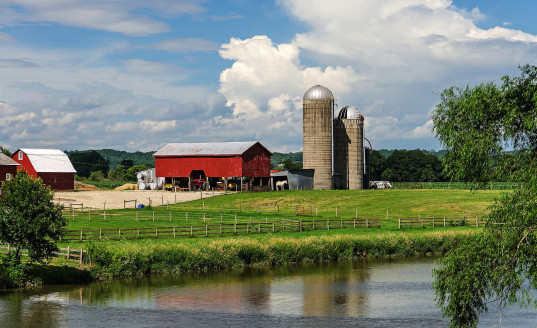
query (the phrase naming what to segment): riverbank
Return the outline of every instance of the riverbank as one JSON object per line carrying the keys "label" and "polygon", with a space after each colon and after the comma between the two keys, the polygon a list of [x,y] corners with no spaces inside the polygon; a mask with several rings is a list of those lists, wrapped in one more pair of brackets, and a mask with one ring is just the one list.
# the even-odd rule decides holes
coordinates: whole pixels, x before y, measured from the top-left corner
{"label": "riverbank", "polygon": [[431,231],[376,234],[364,234],[342,233],[301,238],[270,236],[259,238],[238,237],[233,239],[199,239],[192,242],[182,242],[159,240],[122,241],[110,243],[88,244],[92,275],[96,278],[126,277],[149,274],[176,274],[184,272],[217,270],[250,266],[274,266],[290,263],[325,262],[330,261],[351,260],[359,258],[420,255],[437,253],[442,255],[463,239],[473,238],[481,229],[463,227],[450,229]]}

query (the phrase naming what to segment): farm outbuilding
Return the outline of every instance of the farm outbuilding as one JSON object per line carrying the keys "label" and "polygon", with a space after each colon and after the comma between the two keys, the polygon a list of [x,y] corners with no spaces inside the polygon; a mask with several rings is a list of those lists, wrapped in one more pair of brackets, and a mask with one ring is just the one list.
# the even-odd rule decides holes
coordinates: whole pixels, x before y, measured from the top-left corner
{"label": "farm outbuilding", "polygon": [[45,184],[50,186],[54,190],[74,190],[74,176],[76,172],[70,160],[66,154],[60,150],[54,149],[29,149],[25,148],[18,150],[12,154],[11,158],[20,164],[23,171],[27,172],[29,176],[36,178],[41,178]]}
{"label": "farm outbuilding", "polygon": [[197,189],[214,189],[255,190],[270,189],[270,158],[272,153],[258,141],[244,142],[196,143],[170,143],[161,148],[153,155],[155,159],[156,176],[165,178],[166,186],[176,189],[190,190]]}
{"label": "farm outbuilding", "polygon": [[0,153],[0,185],[2,181],[9,180],[17,173],[17,169],[19,168],[20,164],[13,160],[9,157],[6,155],[2,153]]}

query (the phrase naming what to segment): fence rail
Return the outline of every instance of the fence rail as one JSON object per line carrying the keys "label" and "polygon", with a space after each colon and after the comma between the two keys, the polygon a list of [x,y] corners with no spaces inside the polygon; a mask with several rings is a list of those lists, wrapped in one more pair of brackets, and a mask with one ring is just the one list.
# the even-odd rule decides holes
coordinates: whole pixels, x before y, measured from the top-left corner
{"label": "fence rail", "polygon": [[275,222],[258,222],[211,224],[190,226],[157,227],[145,228],[96,229],[92,230],[69,230],[67,234],[62,239],[62,241],[79,241],[94,240],[127,239],[171,237],[175,238],[180,237],[209,236],[236,234],[265,233],[273,233],[285,231],[303,232],[304,231],[352,228],[380,228],[380,219],[353,219],[331,220],[315,220],[299,221],[283,219],[281,221]]}
{"label": "fence rail", "polygon": [[[57,257],[65,257],[68,259],[66,260],[74,259],[81,263],[82,263],[83,258],[83,254],[86,253],[86,250],[80,249],[71,249],[69,245],[67,248],[59,248],[59,252],[55,252],[54,255]],[[6,245],[0,245],[0,254],[8,254],[11,250],[15,250],[15,248],[14,248],[9,245],[5,246]],[[29,256],[28,254],[28,250],[24,249],[20,249],[20,255],[23,256]]]}
{"label": "fence rail", "polygon": [[467,225],[482,226],[486,223],[482,220],[476,217],[472,218],[464,217],[444,217],[442,218],[405,218],[399,219],[399,229],[406,228],[426,227],[430,227],[463,226]]}

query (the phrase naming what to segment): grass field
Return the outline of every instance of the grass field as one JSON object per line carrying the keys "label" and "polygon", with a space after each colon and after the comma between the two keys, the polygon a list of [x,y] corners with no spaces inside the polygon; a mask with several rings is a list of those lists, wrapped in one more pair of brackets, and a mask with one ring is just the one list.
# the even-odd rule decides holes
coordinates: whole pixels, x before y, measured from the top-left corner
{"label": "grass field", "polygon": [[[163,227],[202,225],[207,224],[257,222],[272,222],[279,221],[283,218],[293,220],[367,218],[382,218],[382,230],[397,230],[397,218],[436,217],[483,217],[487,212],[487,208],[501,192],[496,190],[489,190],[473,192],[462,190],[392,190],[340,191],[299,191],[256,193],[240,193],[171,205],[147,207],[141,210],[136,209],[114,210],[100,211],[68,212],[64,214],[69,220],[69,229],[74,230]],[[296,215],[297,205],[307,211],[306,216]]]}

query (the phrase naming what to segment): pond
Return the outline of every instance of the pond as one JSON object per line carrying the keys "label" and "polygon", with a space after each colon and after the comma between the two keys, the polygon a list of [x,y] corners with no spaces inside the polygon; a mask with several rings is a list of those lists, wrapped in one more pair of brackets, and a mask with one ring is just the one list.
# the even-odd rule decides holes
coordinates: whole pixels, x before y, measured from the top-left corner
{"label": "pond", "polygon": [[[87,285],[67,286],[49,286],[29,292],[0,293],[0,327],[275,327],[446,327],[447,323],[435,305],[431,271],[435,266],[435,257],[415,257],[400,259],[365,260],[349,262],[291,265],[275,268],[250,268],[217,272],[111,280]],[[498,311],[493,305],[487,314],[483,316],[480,327],[535,327],[537,322],[536,312],[531,310],[521,310],[515,307],[503,311],[501,325]]]}

